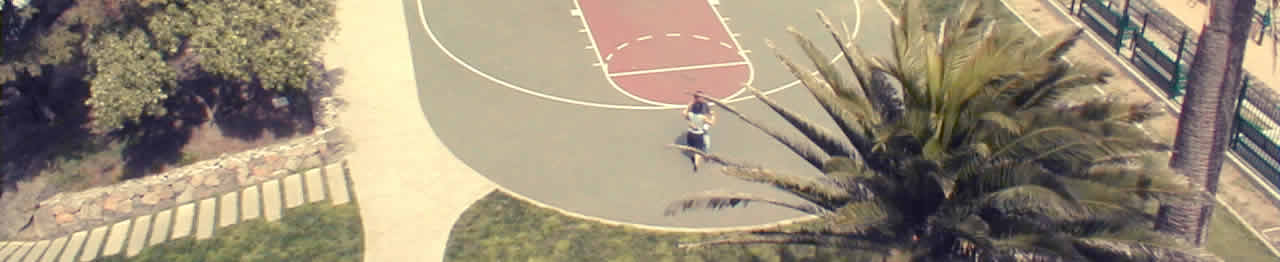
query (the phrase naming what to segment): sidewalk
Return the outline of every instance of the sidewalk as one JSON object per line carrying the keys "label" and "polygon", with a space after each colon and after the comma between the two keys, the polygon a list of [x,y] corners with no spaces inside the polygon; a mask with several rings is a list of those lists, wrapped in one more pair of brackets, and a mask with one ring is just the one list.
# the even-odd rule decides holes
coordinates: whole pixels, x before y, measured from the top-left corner
{"label": "sidewalk", "polygon": [[[1256,235],[1271,243],[1274,254],[1274,246],[1280,246],[1280,232],[1271,230],[1280,227],[1280,209],[1274,205],[1266,191],[1253,184],[1250,174],[1241,169],[1238,162],[1228,161],[1221,171],[1220,190],[1217,196],[1218,202],[1227,207],[1225,211],[1241,218]],[[1073,49],[1068,54],[1071,60],[1080,61],[1092,61],[1111,68],[1118,74],[1106,86],[1105,93],[1124,96],[1132,100],[1154,100],[1167,106],[1168,111],[1173,113],[1149,122],[1147,128],[1154,135],[1171,142],[1176,134],[1177,122],[1176,113],[1181,107],[1164,98],[1160,92],[1144,79],[1121,58],[1114,56],[1095,36],[1091,35],[1083,39],[1088,45]],[[1063,7],[1050,5],[1053,0],[1005,0],[1007,4],[1029,24],[1040,32],[1056,32],[1079,27],[1056,10]],[[1188,15],[1195,11],[1181,11]]]}
{"label": "sidewalk", "polygon": [[341,87],[336,90],[336,96],[347,103],[338,118],[338,125],[353,147],[353,152],[347,156],[353,187],[360,204],[365,236],[365,261],[442,261],[446,244],[454,222],[470,204],[495,188],[491,183],[456,159],[435,136],[421,108],[410,52],[403,1],[369,1],[339,0],[337,15],[341,25],[336,38],[326,46],[325,61],[328,65],[346,70]]}
{"label": "sidewalk", "polygon": [[[1273,52],[1275,42],[1271,38],[1267,37],[1259,44],[1253,41],[1257,36],[1256,32],[1250,34],[1251,41],[1247,48],[1243,65],[1246,71],[1255,76],[1273,90],[1280,91],[1280,56],[1277,56],[1280,52]],[[1164,8],[1197,33],[1201,31],[1204,25],[1208,23],[1209,11],[1208,5],[1197,1],[1179,1],[1163,0],[1158,3]],[[1259,7],[1267,5],[1264,0],[1257,3]]]}

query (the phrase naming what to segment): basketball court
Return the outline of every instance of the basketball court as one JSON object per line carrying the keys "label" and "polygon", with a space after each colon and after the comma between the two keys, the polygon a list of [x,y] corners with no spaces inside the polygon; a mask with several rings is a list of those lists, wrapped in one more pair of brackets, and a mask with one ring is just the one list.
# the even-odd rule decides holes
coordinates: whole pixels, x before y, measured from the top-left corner
{"label": "basketball court", "polygon": [[[785,27],[792,25],[813,39],[830,56],[838,52],[813,10],[819,9],[857,34],[855,41],[872,54],[888,54],[890,20],[881,5],[873,0],[567,0],[536,1],[496,0],[405,0],[420,102],[429,124],[453,155],[503,188],[531,199],[581,214],[622,222],[659,226],[708,227],[755,225],[802,216],[798,212],[761,205],[715,212],[699,212],[666,218],[662,211],[669,202],[691,193],[709,190],[739,191],[788,200],[799,200],[773,188],[718,175],[718,168],[704,168],[694,173],[686,156],[666,145],[676,143],[686,127],[680,111],[690,99],[688,92],[700,91],[728,101],[748,115],[798,136],[784,121],[742,89],[744,83],[765,91],[774,99],[834,129],[834,125],[764,43],[769,38],[798,62],[808,62]],[[719,122],[711,131],[711,152],[792,174],[821,175],[804,161],[763,133],[718,108]],[[412,173],[428,173],[432,170],[403,170]]]}

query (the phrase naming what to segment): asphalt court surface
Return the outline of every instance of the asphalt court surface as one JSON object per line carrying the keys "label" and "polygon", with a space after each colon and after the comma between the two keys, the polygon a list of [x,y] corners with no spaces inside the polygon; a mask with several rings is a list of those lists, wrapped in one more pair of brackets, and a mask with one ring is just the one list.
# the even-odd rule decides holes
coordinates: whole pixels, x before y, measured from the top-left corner
{"label": "asphalt court surface", "polygon": [[[753,118],[797,136],[781,118],[745,93],[725,86],[745,79],[783,104],[835,130],[833,123],[764,43],[771,38],[788,55],[812,69],[785,27],[792,24],[832,56],[836,47],[813,11],[820,8],[837,23],[843,21],[859,33],[855,41],[869,53],[888,55],[890,21],[880,4],[872,0],[718,0],[621,0],[617,1],[581,0],[529,1],[507,0],[405,0],[406,15],[422,109],[436,136],[463,162],[498,185],[541,202],[586,215],[624,222],[663,226],[706,227],[754,225],[802,216],[797,212],[764,205],[714,212],[700,212],[668,217],[661,212],[670,201],[704,190],[738,191],[787,200],[799,199],[772,188],[719,175],[714,165],[694,173],[686,156],[668,147],[684,133],[684,120],[679,116],[680,91],[718,85],[715,95],[736,101],[733,105]],[[713,152],[791,174],[820,175],[818,171],[771,138],[719,108],[720,121],[711,131]],[[700,16],[700,21],[681,22],[645,14],[664,14],[670,17]],[[724,22],[719,34],[706,25],[708,16]],[[690,32],[656,43],[675,31],[699,31],[697,39]],[[627,58],[617,52],[640,49],[647,53]],[[707,74],[707,69],[734,69],[733,73]],[[591,21],[593,12],[612,13],[601,20]],[[627,84],[631,77],[649,78],[640,84]],[[707,49],[692,48],[702,40]],[[646,48],[636,44],[652,40]],[[697,10],[699,4],[711,8]]]}

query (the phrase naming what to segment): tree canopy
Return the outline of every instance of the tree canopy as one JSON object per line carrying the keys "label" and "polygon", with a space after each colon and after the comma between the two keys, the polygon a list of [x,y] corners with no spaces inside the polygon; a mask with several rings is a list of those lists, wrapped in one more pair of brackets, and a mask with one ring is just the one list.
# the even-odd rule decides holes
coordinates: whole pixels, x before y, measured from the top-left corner
{"label": "tree canopy", "polygon": [[86,103],[93,108],[91,114],[95,122],[95,127],[108,130],[120,128],[125,122],[145,116],[159,116],[166,112],[161,103],[174,91],[176,84],[176,74],[164,61],[160,52],[150,47],[149,39],[141,29],[133,29],[123,34],[106,34],[99,36],[88,47],[90,71],[87,76],[90,86],[91,95]]}
{"label": "tree canopy", "polygon": [[[94,128],[103,131],[113,130],[142,117],[164,115],[165,102],[184,90],[197,89],[217,89],[228,86],[255,86],[276,91],[305,90],[310,83],[320,77],[319,65],[322,45],[337,29],[335,0],[275,0],[253,1],[218,0],[158,0],[136,1],[102,0],[65,0],[61,1],[40,1],[21,11],[4,10],[6,26],[15,21],[20,25],[4,32],[4,52],[0,56],[0,84],[22,79],[38,77],[53,66],[70,66],[83,69],[84,75],[72,77],[86,79],[91,96],[85,103],[91,107]],[[207,79],[197,86],[181,80]]]}

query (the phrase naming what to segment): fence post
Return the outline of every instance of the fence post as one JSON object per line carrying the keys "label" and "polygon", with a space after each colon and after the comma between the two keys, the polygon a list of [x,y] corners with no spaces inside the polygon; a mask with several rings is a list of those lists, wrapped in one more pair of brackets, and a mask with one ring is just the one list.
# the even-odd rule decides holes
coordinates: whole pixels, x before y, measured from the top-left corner
{"label": "fence post", "polygon": [[1069,11],[1073,14],[1075,14],[1077,4],[1079,0],[1071,0],[1069,7]]}
{"label": "fence post", "polygon": [[1188,34],[1188,30],[1184,29],[1175,54],[1175,67],[1172,73],[1172,82],[1171,86],[1173,90],[1170,90],[1171,99],[1181,95],[1181,69],[1183,67],[1181,62],[1185,48],[1185,45],[1187,41]]}
{"label": "fence post", "polygon": [[1125,0],[1124,6],[1122,9],[1120,21],[1119,20],[1117,26],[1116,39],[1114,45],[1114,47],[1116,54],[1120,54],[1123,48],[1123,44],[1126,34],[1129,30],[1128,29],[1130,21],[1130,17],[1128,12],[1130,5],[1130,0]]}
{"label": "fence post", "polygon": [[1237,105],[1235,109],[1235,114],[1237,121],[1236,123],[1233,123],[1231,133],[1229,133],[1233,138],[1230,145],[1234,146],[1238,139],[1241,133],[1240,128],[1241,124],[1246,121],[1241,114],[1242,109],[1244,106],[1245,99],[1249,86],[1249,82],[1250,77],[1247,75],[1245,75],[1242,80],[1240,94],[1238,98]]}
{"label": "fence post", "polygon": [[1145,41],[1145,30],[1149,22],[1149,17],[1150,13],[1148,13],[1143,15],[1143,22],[1141,28],[1136,32],[1133,40],[1131,46],[1131,51],[1133,52],[1131,55],[1131,59],[1136,58],[1138,52],[1140,52],[1137,46],[1138,41]]}
{"label": "fence post", "polygon": [[1268,9],[1266,13],[1261,16],[1261,27],[1259,31],[1259,35],[1256,41],[1256,45],[1261,45],[1264,38],[1266,34],[1267,28],[1270,27],[1272,15],[1271,14],[1272,9]]}

